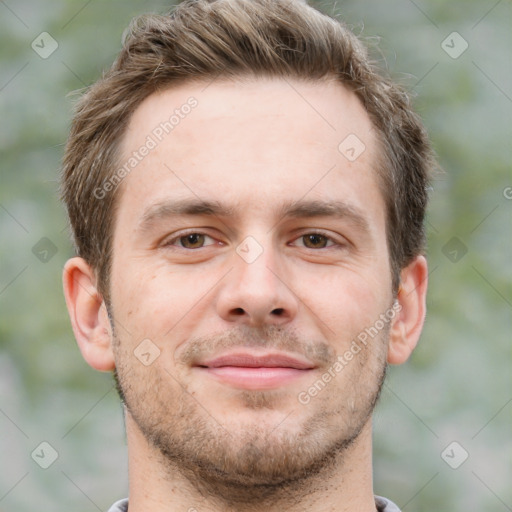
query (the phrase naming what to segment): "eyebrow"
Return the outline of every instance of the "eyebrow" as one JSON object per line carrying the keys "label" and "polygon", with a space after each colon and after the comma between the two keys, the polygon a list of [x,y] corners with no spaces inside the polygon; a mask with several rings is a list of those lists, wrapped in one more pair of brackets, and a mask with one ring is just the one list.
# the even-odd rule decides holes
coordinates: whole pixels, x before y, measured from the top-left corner
{"label": "eyebrow", "polygon": [[300,200],[299,201],[286,203],[282,207],[280,212],[282,218],[290,217],[295,218],[333,217],[342,219],[346,219],[352,223],[361,230],[366,232],[370,231],[369,223],[363,212],[358,208],[342,201]]}
{"label": "eyebrow", "polygon": [[222,204],[216,201],[202,200],[198,198],[191,198],[189,199],[183,199],[164,201],[151,206],[145,210],[139,223],[139,229],[143,231],[150,229],[157,221],[171,217],[184,215],[193,216],[200,216],[233,217],[235,209]]}
{"label": "eyebrow", "polygon": [[[159,221],[178,216],[209,216],[223,218],[234,217],[239,211],[239,207],[225,205],[217,201],[203,200],[198,198],[183,199],[164,201],[151,206],[145,210],[139,223],[139,230],[146,231]],[[354,206],[341,201],[303,200],[285,202],[277,211],[279,221],[288,218],[299,218],[332,217],[348,220],[362,231],[370,232],[369,223],[364,213]]]}

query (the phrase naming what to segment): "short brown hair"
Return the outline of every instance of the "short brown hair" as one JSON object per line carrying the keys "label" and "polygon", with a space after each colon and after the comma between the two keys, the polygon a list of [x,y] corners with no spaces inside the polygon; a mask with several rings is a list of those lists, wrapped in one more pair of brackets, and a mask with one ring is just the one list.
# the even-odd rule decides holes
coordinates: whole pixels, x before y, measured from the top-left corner
{"label": "short brown hair", "polygon": [[425,249],[424,221],[429,176],[435,162],[425,130],[419,118],[412,110],[408,94],[383,74],[369,58],[365,46],[343,23],[320,12],[300,0],[186,0],[166,16],[146,15],[134,19],[127,31],[122,50],[109,71],[86,92],[78,102],[64,156],[61,188],[72,228],[76,250],[96,271],[100,293],[108,300],[112,239],[119,186],[100,198],[96,192],[117,170],[120,144],[132,114],[141,102],[153,92],[192,80],[212,80],[218,77],[291,77],[311,81],[329,78],[339,81],[355,93],[364,106],[375,127],[381,149],[378,167],[379,182],[386,204],[386,226],[394,291],[398,287],[401,270]]}

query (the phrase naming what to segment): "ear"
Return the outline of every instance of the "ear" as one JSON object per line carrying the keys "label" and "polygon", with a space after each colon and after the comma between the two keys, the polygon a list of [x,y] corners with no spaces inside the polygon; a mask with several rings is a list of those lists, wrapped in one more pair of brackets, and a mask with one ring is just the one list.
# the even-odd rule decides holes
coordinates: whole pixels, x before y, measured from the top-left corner
{"label": "ear", "polygon": [[407,360],[416,346],[422,330],[426,313],[426,297],[428,277],[428,269],[426,259],[422,256],[417,256],[410,264],[401,271],[401,281],[395,307],[398,313],[393,320],[390,332],[390,339],[387,358],[389,364],[402,364]]}
{"label": "ear", "polygon": [[63,278],[64,294],[74,333],[80,350],[86,362],[95,369],[101,371],[112,371],[115,367],[112,346],[112,334],[107,312],[103,299],[97,290],[94,272],[84,259],[77,257],[69,259],[64,267]]}

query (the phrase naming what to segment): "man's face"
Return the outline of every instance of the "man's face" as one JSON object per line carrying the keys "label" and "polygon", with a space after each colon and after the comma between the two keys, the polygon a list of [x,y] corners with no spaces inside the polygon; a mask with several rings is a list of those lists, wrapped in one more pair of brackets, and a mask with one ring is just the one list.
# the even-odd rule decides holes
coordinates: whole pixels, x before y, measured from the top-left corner
{"label": "man's face", "polygon": [[[290,80],[256,80],[239,83],[186,84],[148,97],[134,113],[122,145],[121,166],[148,141],[148,134],[158,142],[123,181],[114,235],[111,286],[111,312],[115,329],[115,357],[119,381],[125,396],[129,419],[169,465],[203,472],[206,476],[236,483],[276,484],[317,469],[354,440],[367,423],[382,382],[386,357],[388,324],[363,343],[356,338],[392,308],[393,299],[385,227],[385,209],[375,170],[377,146],[371,122],[355,95],[336,83],[307,83]],[[160,142],[154,131],[193,96],[198,102]]]}

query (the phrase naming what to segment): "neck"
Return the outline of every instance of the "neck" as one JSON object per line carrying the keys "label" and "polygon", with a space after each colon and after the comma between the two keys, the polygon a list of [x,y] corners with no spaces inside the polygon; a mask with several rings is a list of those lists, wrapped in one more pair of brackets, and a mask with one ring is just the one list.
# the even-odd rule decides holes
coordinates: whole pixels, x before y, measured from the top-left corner
{"label": "neck", "polygon": [[373,496],[371,450],[371,418],[352,444],[333,456],[332,460],[314,474],[289,482],[281,482],[277,485],[242,486],[231,484],[225,480],[203,479],[197,471],[193,473],[170,463],[152,446],[147,441],[127,411],[126,424],[129,458],[130,512],[173,512],[180,510],[191,512],[207,511],[212,512],[282,512],[345,512],[352,511],[371,512],[376,511]]}

